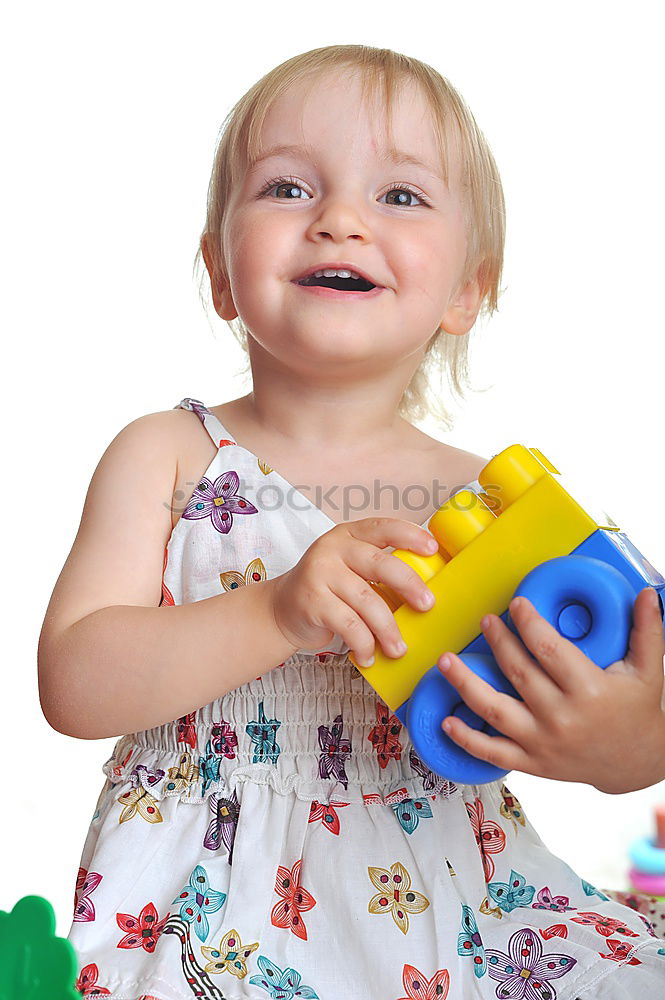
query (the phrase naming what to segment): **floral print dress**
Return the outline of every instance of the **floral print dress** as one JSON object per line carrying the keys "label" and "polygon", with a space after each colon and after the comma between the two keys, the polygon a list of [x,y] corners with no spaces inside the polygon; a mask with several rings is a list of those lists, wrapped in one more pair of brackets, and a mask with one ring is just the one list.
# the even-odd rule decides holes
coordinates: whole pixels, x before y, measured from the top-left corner
{"label": "floral print dress", "polygon": [[[103,770],[106,777],[84,846],[77,878],[70,939],[79,961],[78,989],[83,996],[112,1000],[242,1000],[357,1000],[490,1000],[583,1000],[665,995],[665,920],[656,901],[596,889],[547,849],[505,783],[459,786],[431,773],[416,754],[405,729],[351,663],[340,635],[325,649],[299,651],[282,664],[267,664],[263,675],[172,723],[120,738]],[[193,602],[280,575],[294,566],[308,547],[335,523],[275,471],[234,440],[201,401],[188,397],[177,405],[192,412],[219,448],[172,533],[164,554],[163,605]]]}

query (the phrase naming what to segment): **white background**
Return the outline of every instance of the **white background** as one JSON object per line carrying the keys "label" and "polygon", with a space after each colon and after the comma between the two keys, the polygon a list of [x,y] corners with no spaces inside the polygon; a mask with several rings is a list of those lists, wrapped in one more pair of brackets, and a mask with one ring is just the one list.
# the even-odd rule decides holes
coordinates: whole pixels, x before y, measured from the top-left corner
{"label": "white background", "polygon": [[[101,455],[119,430],[141,414],[169,409],[187,395],[215,405],[248,392],[249,384],[236,377],[244,359],[221,320],[210,330],[191,276],[218,127],[233,103],[267,70],[297,52],[328,44],[352,42],[394,48],[433,64],[462,92],[492,147],[504,181],[508,219],[505,273],[499,315],[472,334],[474,383],[488,391],[469,396],[448,436],[425,423],[422,428],[456,446],[489,456],[516,440],[537,446],[599,500],[657,567],[665,567],[662,515],[665,479],[662,457],[663,263],[662,28],[656,3],[392,3],[276,4],[160,3],[23,3],[4,18],[0,78],[6,105],[3,121],[2,197],[3,461],[2,685],[3,753],[0,837],[0,910],[32,892],[54,903],[59,934],[68,933],[78,860],[114,740],[83,742],[53,732],[41,714],[37,695],[36,644],[49,596],[75,537],[88,484]],[[548,846],[594,884],[623,888],[629,840],[651,832],[651,807],[665,796],[664,785],[616,798],[590,788],[514,774],[507,780]],[[613,747],[596,733],[598,753],[612,756]]]}

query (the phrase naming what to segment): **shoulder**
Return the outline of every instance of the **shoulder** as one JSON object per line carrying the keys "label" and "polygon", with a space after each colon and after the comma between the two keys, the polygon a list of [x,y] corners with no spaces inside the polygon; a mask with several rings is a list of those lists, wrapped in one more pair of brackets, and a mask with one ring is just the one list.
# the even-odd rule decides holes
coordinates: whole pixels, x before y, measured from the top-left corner
{"label": "shoulder", "polygon": [[196,466],[206,459],[209,453],[214,447],[209,435],[203,428],[201,419],[196,412],[183,408],[174,408],[167,410],[152,412],[135,420],[136,433],[142,432],[153,439],[155,448],[164,456],[170,456],[174,471],[174,479],[177,480],[179,473],[187,464]]}
{"label": "shoulder", "polygon": [[457,477],[460,483],[466,484],[477,480],[482,470],[488,464],[489,459],[470,452],[447,445],[439,444],[443,450],[442,455],[446,456],[451,467],[457,471]]}
{"label": "shoulder", "polygon": [[132,420],[119,431],[109,444],[99,465],[107,465],[113,461],[115,469],[129,468],[159,471],[162,480],[175,483],[180,459],[187,439],[188,429],[186,422],[182,418],[182,411],[172,410],[164,410],[142,415]]}
{"label": "shoulder", "polygon": [[453,494],[478,480],[480,474],[488,460],[476,454],[444,444],[439,442],[434,454],[434,470],[433,475],[438,484],[439,495],[444,503]]}
{"label": "shoulder", "polygon": [[482,470],[490,459],[429,437],[421,431],[421,443],[427,454],[433,476],[437,478],[442,483],[446,482],[450,488],[456,489],[477,480]]}
{"label": "shoulder", "polygon": [[113,441],[129,446],[143,447],[149,449],[162,459],[166,458],[170,455],[176,460],[186,433],[193,416],[189,414],[189,421],[183,418],[183,410],[167,410],[153,412],[137,417],[120,430]]}
{"label": "shoulder", "polygon": [[183,452],[183,446],[186,452],[192,447],[192,443],[201,440],[205,443],[209,440],[209,435],[203,431],[201,418],[195,411],[185,408],[174,408],[151,413],[139,418],[135,423],[142,422],[147,432],[154,434],[158,442],[166,444],[170,442],[179,454]]}
{"label": "shoulder", "polygon": [[187,496],[191,495],[193,478],[197,474],[197,470],[206,467],[210,460],[209,452],[213,446],[210,437],[203,432],[199,419],[194,412],[179,407],[146,414],[135,419],[120,431],[107,450],[116,452],[115,468],[142,469],[144,478],[159,474],[160,491],[168,501],[163,504],[169,512],[169,533],[176,527],[180,506],[177,501],[188,490]]}

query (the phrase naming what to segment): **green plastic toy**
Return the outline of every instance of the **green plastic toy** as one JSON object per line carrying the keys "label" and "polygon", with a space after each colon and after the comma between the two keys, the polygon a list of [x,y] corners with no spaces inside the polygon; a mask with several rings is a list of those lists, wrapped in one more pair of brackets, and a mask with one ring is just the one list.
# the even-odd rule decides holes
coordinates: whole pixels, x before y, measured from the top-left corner
{"label": "green plastic toy", "polygon": [[74,950],[69,941],[55,936],[55,918],[53,909],[47,900],[38,896],[26,896],[18,901],[10,913],[0,911],[0,1000],[81,1000],[81,994],[75,989],[77,962]]}

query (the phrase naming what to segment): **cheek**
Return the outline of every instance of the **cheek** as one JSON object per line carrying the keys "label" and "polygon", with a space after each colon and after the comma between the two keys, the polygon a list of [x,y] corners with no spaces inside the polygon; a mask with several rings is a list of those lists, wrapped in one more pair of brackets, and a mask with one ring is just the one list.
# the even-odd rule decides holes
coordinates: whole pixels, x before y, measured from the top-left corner
{"label": "cheek", "polygon": [[465,240],[458,232],[450,233],[443,235],[437,233],[429,240],[416,242],[405,259],[411,281],[422,288],[431,300],[439,306],[447,301],[460,275],[465,259]]}
{"label": "cheek", "polygon": [[275,246],[270,234],[257,225],[238,226],[237,222],[229,232],[229,248],[227,256],[227,265],[232,294],[237,308],[242,316],[254,298],[262,298],[252,294],[252,291],[267,273],[275,257]]}
{"label": "cheek", "polygon": [[450,294],[455,276],[456,264],[448,246],[434,242],[418,243],[404,252],[402,260],[402,278],[418,297],[418,312],[425,317],[428,312],[440,310],[446,303]]}
{"label": "cheek", "polygon": [[229,273],[245,280],[250,276],[256,280],[274,278],[280,278],[288,272],[289,263],[292,259],[288,229],[273,215],[268,214],[236,219],[229,231]]}
{"label": "cheek", "polygon": [[394,252],[399,254],[400,265],[411,280],[421,274],[430,274],[436,269],[438,261],[444,264],[454,251],[451,245],[451,235],[441,231],[439,227],[414,228],[413,231],[403,230],[399,233],[397,238],[392,241]]}

